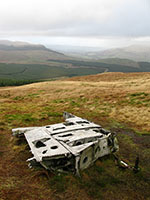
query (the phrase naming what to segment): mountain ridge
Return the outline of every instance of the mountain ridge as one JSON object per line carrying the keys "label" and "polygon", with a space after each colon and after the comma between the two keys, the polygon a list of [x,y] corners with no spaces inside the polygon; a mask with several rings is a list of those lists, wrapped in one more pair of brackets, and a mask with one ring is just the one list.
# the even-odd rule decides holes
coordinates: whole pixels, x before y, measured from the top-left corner
{"label": "mountain ridge", "polygon": [[7,40],[0,40],[0,62],[7,63],[30,63],[28,64],[37,63],[43,63],[47,62],[47,59],[55,58],[58,59],[64,59],[68,57],[64,55],[64,54],[50,49],[40,44],[30,44],[32,43],[13,41],[14,42]]}

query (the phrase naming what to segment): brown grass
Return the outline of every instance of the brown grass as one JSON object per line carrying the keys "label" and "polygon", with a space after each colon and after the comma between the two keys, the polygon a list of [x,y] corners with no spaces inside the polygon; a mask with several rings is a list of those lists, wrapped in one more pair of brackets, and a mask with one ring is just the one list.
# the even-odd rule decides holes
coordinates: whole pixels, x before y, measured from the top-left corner
{"label": "brown grass", "polygon": [[[70,200],[91,199],[147,199],[150,194],[147,189],[149,186],[149,181],[144,177],[149,177],[148,169],[150,164],[148,151],[149,145],[147,149],[144,140],[140,141],[138,137],[131,138],[133,129],[138,133],[148,134],[150,131],[149,121],[150,117],[150,73],[104,73],[104,74],[73,78],[64,80],[39,83],[17,87],[8,87],[0,88],[0,172],[0,200],[36,199],[53,200],[66,199]],[[61,115],[63,111],[67,111],[93,121],[113,130],[118,131],[118,136],[121,148],[120,152],[120,156],[125,157],[127,161],[133,163],[136,153],[141,155],[143,174],[138,177],[127,171],[123,172],[116,168],[112,159],[108,160],[99,161],[91,168],[86,171],[82,174],[82,179],[78,179],[71,175],[59,177],[55,181],[55,176],[49,173],[49,180],[46,174],[40,169],[28,169],[26,159],[32,156],[28,151],[26,143],[18,145],[15,140],[11,135],[11,129],[20,126],[39,126],[63,121]],[[143,193],[143,187],[147,190]],[[93,176],[98,178],[93,180]],[[59,183],[61,180],[63,187]]]}

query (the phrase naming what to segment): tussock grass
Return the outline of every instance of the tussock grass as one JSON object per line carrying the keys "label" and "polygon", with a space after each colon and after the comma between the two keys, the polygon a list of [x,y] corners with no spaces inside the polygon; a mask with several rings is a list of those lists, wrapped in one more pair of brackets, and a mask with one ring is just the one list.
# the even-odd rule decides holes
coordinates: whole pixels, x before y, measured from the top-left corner
{"label": "tussock grass", "polygon": [[[0,199],[36,199],[55,200],[59,199],[78,200],[85,199],[89,200],[94,199],[102,199],[106,200],[113,199],[146,199],[150,196],[149,187],[149,182],[150,178],[149,173],[150,162],[149,155],[149,136],[142,136],[143,133],[149,135],[150,131],[149,121],[150,117],[150,73],[135,73],[131,74],[115,73],[104,73],[104,74],[47,82],[38,83],[24,86],[0,88],[0,154],[1,158],[0,165]],[[26,159],[32,156],[28,150],[26,144],[21,142],[17,144],[16,140],[11,137],[11,128],[26,126],[40,126],[54,123],[58,123],[63,120],[62,115],[62,111],[67,111],[100,124],[104,127],[117,132],[120,145],[120,157],[133,166],[137,153],[140,157],[140,166],[142,170],[139,175],[133,174],[132,171],[123,171],[117,168],[112,157],[101,159],[88,169],[81,173],[81,178],[77,178],[70,174],[64,175],[52,175],[46,176],[41,173],[41,169],[28,169]]]}

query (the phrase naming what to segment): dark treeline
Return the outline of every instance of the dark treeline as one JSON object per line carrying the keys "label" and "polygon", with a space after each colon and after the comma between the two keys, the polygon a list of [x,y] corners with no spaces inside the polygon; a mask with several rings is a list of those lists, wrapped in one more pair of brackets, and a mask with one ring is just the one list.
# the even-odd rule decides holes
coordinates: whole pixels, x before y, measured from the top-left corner
{"label": "dark treeline", "polygon": [[0,87],[9,86],[18,86],[22,85],[29,84],[37,82],[41,82],[37,80],[20,80],[6,79],[0,79]]}
{"label": "dark treeline", "polygon": [[[123,73],[132,72],[150,72],[150,63],[146,62],[138,62],[139,66],[138,68],[130,66],[126,66],[115,64],[109,64],[97,62],[82,61],[70,60],[50,60],[48,61],[60,63],[59,64],[58,66],[53,65],[49,66],[50,65],[32,64],[28,64],[0,63],[0,87],[9,86],[18,86],[37,82],[53,80],[63,77],[83,76],[88,75],[102,73],[107,71],[108,72],[125,72]],[[77,67],[68,67],[67,63],[71,64]],[[65,63],[67,67],[64,66]]]}
{"label": "dark treeline", "polygon": [[86,61],[70,60],[59,60],[49,59],[48,61],[60,63],[65,63],[63,64],[67,63],[72,64],[74,66],[78,66],[78,67],[82,66],[83,68],[83,66],[87,67],[101,69],[99,68],[107,69],[107,71],[112,72],[150,72],[150,62],[138,62],[138,63],[140,67],[139,68],[131,67],[133,66],[128,66],[117,64],[109,64],[100,62]]}

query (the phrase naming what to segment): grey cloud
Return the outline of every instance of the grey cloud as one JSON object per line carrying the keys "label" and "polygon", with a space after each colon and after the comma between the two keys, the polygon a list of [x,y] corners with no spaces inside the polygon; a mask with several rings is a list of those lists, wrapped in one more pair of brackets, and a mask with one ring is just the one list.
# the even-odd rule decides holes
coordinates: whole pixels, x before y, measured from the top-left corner
{"label": "grey cloud", "polygon": [[9,4],[10,0],[4,0],[8,3],[0,6],[0,37],[7,37],[11,36],[20,37],[47,37],[56,37],[96,38],[103,38],[107,37],[126,38],[124,37],[131,38],[150,36],[150,25],[149,21],[150,17],[150,5],[149,0],[106,0],[93,0],[95,1],[89,0],[54,0],[56,1],[48,0],[36,0],[25,1],[15,0],[11,2],[10,9],[6,8]]}

